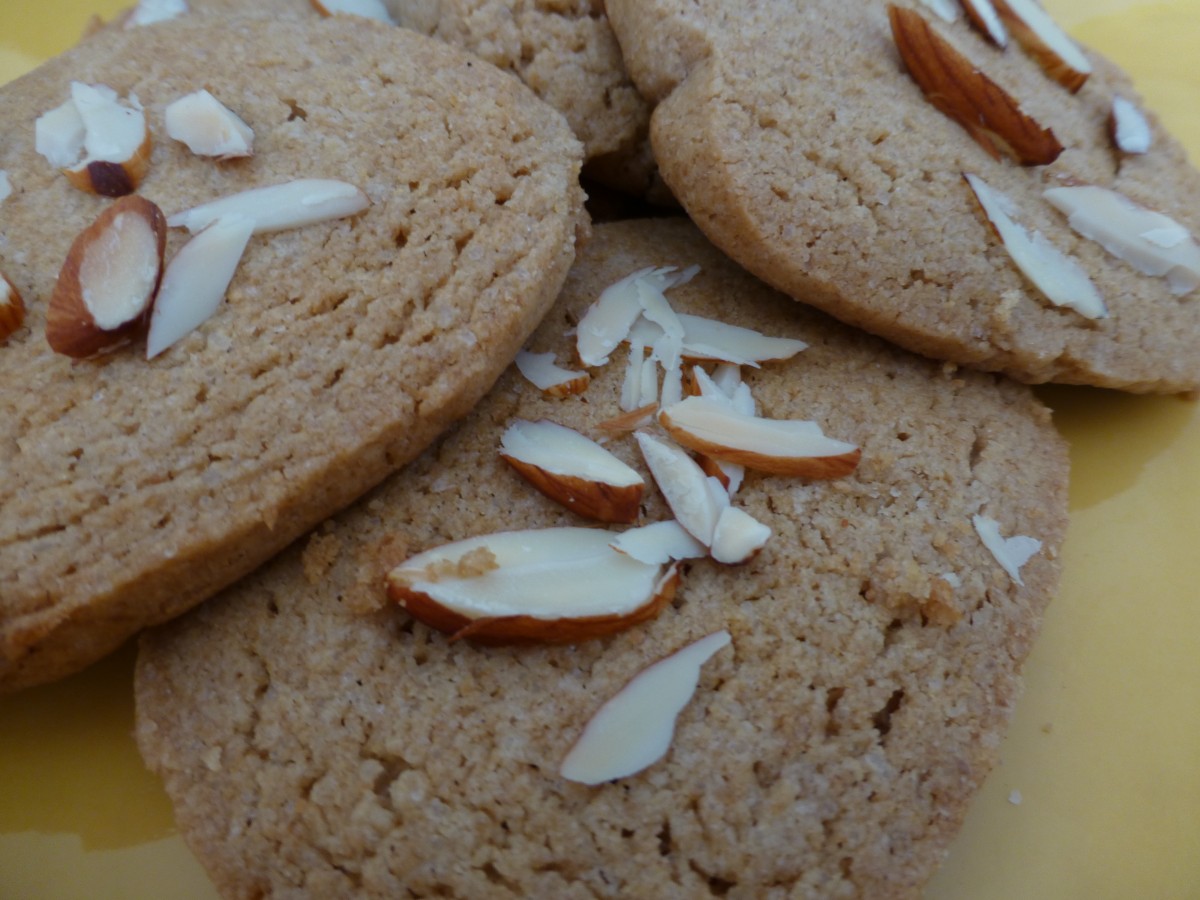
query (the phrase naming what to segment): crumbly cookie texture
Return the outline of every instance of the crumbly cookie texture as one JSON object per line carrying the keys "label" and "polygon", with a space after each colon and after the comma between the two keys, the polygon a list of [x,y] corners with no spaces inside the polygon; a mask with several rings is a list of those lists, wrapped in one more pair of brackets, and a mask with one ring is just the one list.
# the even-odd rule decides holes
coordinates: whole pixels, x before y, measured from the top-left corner
{"label": "crumbly cookie texture", "polygon": [[[1033,382],[1060,381],[1139,391],[1180,392],[1200,386],[1200,361],[1193,349],[1200,329],[1200,295],[1176,296],[1166,279],[1146,276],[1071,229],[1042,193],[1067,183],[1108,186],[1171,218],[1200,238],[1200,177],[1152,114],[1150,152],[1132,156],[1117,151],[1107,131],[1113,97],[1137,98],[1126,74],[1090,51],[1094,71],[1075,95],[1053,80],[1014,42],[1002,53],[971,28],[965,16],[948,25],[919,4],[909,4],[1043,127],[1050,128],[1066,150],[1049,165],[1019,166],[1003,153],[996,159],[929,100],[905,68],[892,36],[885,3],[761,3],[748,8],[734,0],[610,0],[607,8],[634,82],[656,106],[651,139],[664,178],[687,211],[714,243],[777,289],[918,352]],[[1018,268],[979,207],[963,174],[974,174],[1011,199],[1020,226],[1042,235],[1085,269],[1107,305],[1110,317],[1094,320],[1049,302]]]}
{"label": "crumbly cookie texture", "polygon": [[[1059,576],[1057,553],[1065,529],[1066,453],[1046,411],[1025,387],[999,377],[939,366],[842,326],[771,291],[715,252],[685,220],[600,224],[529,349],[572,359],[574,325],[603,288],[648,265],[701,265],[695,280],[667,292],[674,308],[810,343],[798,356],[745,374],[765,416],[814,418],[825,431],[863,447],[855,474],[826,482],[749,473],[734,502],[774,530],[764,549],[745,566],[688,563],[673,603],[653,620],[617,635],[572,646],[481,648],[429,630],[384,600],[384,574],[408,556],[453,539],[500,530],[584,524],[525,483],[498,458],[500,435],[514,418],[548,418],[596,438],[617,408],[626,351],[620,348],[580,397],[548,398],[511,368],[477,410],[410,467],[217,600],[142,638],[136,677],[137,740],[149,767],[165,780],[183,834],[226,896],[678,897],[706,895],[913,896],[937,865],[996,752],[1019,689],[1019,670]],[[668,756],[639,774],[590,789],[558,775],[564,756],[597,708],[649,663],[722,628],[733,643],[704,664],[696,694],[681,715]],[[1014,583],[979,539],[971,518],[981,513],[999,521],[1001,534],[1033,536],[1043,542]],[[604,445],[646,475],[631,437]],[[643,511],[647,523],[670,517],[660,495],[650,490]]]}
{"label": "crumbly cookie texture", "polygon": [[[554,300],[587,227],[578,180],[582,151],[559,115],[520,84],[450,47],[404,30],[342,20],[220,21],[194,19],[129,30],[111,29],[0,90],[0,118],[12,125],[0,159],[17,187],[5,201],[0,264],[30,308],[23,328],[0,347],[0,571],[0,690],[56,678],[95,659],[146,624],[162,622],[232,582],[411,458],[488,389]],[[139,193],[170,214],[244,189],[305,178],[337,178],[364,190],[372,205],[355,217],[252,237],[218,314],[165,353],[148,362],[140,343],[82,363],[52,352],[45,339],[46,305],[72,240],[110,201],[76,189],[34,149],[34,120],[65,101],[72,80],[105,85],[143,105],[154,139],[152,161]],[[164,105],[203,86],[255,129],[255,156],[225,164],[195,155],[163,133]],[[168,260],[187,237],[172,228]]]}

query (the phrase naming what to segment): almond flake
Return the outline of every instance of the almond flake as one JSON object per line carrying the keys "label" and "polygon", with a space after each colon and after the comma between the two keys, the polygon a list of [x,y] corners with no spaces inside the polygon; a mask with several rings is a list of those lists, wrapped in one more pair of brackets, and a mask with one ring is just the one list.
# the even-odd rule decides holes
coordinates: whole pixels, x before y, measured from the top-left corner
{"label": "almond flake", "polygon": [[[710,545],[717,520],[723,507],[716,497],[710,483],[710,478],[682,448],[673,443],[656,438],[644,432],[637,432],[635,436],[648,467],[674,516],[684,528],[706,547]],[[724,495],[724,488],[718,484],[719,491]]]}
{"label": "almond flake", "polygon": [[354,15],[390,24],[396,24],[382,0],[311,0],[312,7],[323,16],[340,15]]}
{"label": "almond flake", "polygon": [[357,214],[370,206],[370,201],[360,189],[345,182],[327,179],[300,179],[265,187],[255,188],[212,201],[172,215],[167,220],[170,227],[183,227],[195,234],[219,218],[232,215],[244,216],[254,221],[254,234],[291,229]]}
{"label": "almond flake", "polygon": [[20,328],[24,321],[26,310],[20,293],[4,273],[0,272],[0,342],[4,341],[12,334]]}
{"label": "almond flake", "polygon": [[728,631],[720,631],[694,642],[641,671],[594,714],[562,763],[560,773],[565,779],[587,785],[593,785],[636,774],[665,756],[673,739],[676,719],[695,693],[702,665],[731,641]]}
{"label": "almond flake", "polygon": [[252,156],[253,130],[238,116],[206,90],[202,89],[173,101],[163,110],[167,133],[173,139],[185,144],[194,154],[224,160]]}
{"label": "almond flake", "polygon": [[7,199],[12,193],[12,186],[7,171],[0,169],[0,201]]}
{"label": "almond flake", "polygon": [[1140,109],[1130,101],[1117,95],[1113,101],[1109,122],[1110,134],[1117,149],[1124,153],[1132,155],[1144,154],[1148,152],[1152,143],[1152,131],[1148,121]]}
{"label": "almond flake", "polygon": [[1033,538],[1021,535],[1005,538],[1001,535],[998,521],[981,515],[975,515],[972,520],[976,531],[985,546],[1004,570],[1016,584],[1024,586],[1019,570],[1029,559],[1041,549],[1041,542]]}
{"label": "almond flake", "polygon": [[609,546],[646,564],[665,564],[671,561],[702,558],[708,555],[707,549],[676,521],[672,519],[626,530],[615,537]]}
{"label": "almond flake", "polygon": [[958,17],[958,10],[956,4],[951,0],[921,0],[922,4],[948,23],[956,21]]}
{"label": "almond flake", "polygon": [[[695,273],[695,268],[679,273],[672,267],[649,267],[635,272],[604,289],[597,301],[589,307],[576,329],[576,342],[578,358],[586,366],[592,367],[606,364],[612,351],[625,340],[634,324],[641,316],[644,308],[640,292],[644,290],[655,291],[659,294],[690,279]],[[644,346],[652,346],[653,341],[645,341]]]}
{"label": "almond flake", "polygon": [[558,366],[553,352],[537,354],[521,350],[514,361],[518,371],[536,387],[548,396],[560,398],[584,392],[590,381],[590,375],[584,371],[571,371]]}
{"label": "almond flake", "polygon": [[1048,75],[1074,93],[1080,89],[1092,71],[1091,63],[1079,48],[1035,0],[995,0],[996,10],[1023,48],[1034,57]]}
{"label": "almond flake", "polygon": [[996,9],[991,0],[962,0],[962,4],[971,23],[978,30],[996,46],[1002,49],[1006,48],[1008,44],[1008,33]]}
{"label": "almond flake", "polygon": [[721,513],[715,528],[710,552],[713,559],[721,564],[734,565],[745,563],[756,555],[771,537],[772,529],[740,508],[729,506]]}
{"label": "almond flake", "polygon": [[176,18],[189,12],[186,0],[139,0],[131,15],[127,18],[124,25],[127,29],[151,24]]}
{"label": "almond flake", "polygon": [[[709,360],[755,367],[761,362],[785,360],[806,349],[807,344],[797,339],[767,336],[755,330],[680,312],[677,316],[684,329],[681,353],[684,358],[695,360]],[[644,319],[637,322],[629,334],[630,339],[652,347],[664,332],[655,324]]]}

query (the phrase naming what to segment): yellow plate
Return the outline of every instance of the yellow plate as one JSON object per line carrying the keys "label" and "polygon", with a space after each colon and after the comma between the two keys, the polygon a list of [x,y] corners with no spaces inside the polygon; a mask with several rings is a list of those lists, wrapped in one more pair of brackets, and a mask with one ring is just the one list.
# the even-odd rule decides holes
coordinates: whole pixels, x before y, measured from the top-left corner
{"label": "yellow plate", "polygon": [[[1073,449],[1072,524],[1065,550],[1065,579],[1026,669],[1027,688],[1002,751],[1002,761],[977,798],[943,868],[926,891],[930,900],[1013,900],[1017,898],[1200,898],[1200,550],[1200,406],[1175,398],[1142,398],[1084,389],[1042,389]],[[132,741],[131,648],[72,679],[0,700],[0,898],[30,898],[214,898],[214,890],[173,829],[169,804],[156,780],[143,770]],[[1077,37],[1129,69],[1148,103],[1200,161],[1200,0],[1046,0],[1050,12]],[[0,83],[72,44],[93,12],[110,16],[127,0],[5,0],[0,6]],[[4,132],[32,125],[6,122]]]}

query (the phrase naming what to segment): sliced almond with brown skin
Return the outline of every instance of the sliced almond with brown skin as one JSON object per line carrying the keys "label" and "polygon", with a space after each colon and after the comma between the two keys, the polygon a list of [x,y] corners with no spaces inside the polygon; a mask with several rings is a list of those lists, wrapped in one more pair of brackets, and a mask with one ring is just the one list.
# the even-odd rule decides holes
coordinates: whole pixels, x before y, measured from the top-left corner
{"label": "sliced almond with brown skin", "polygon": [[1073,93],[1077,92],[1086,81],[1092,71],[1091,63],[1075,43],[1034,0],[995,0],[996,9],[1013,35],[1026,51],[1033,56],[1048,75]]}
{"label": "sliced almond with brown skin", "polygon": [[963,8],[970,23],[992,43],[1001,49],[1006,49],[1009,39],[1008,33],[994,5],[991,0],[961,0]]}
{"label": "sliced almond with brown skin", "polygon": [[548,396],[560,398],[582,393],[590,383],[590,375],[584,371],[576,371],[564,369],[556,364],[554,353],[534,353],[522,351],[517,354],[515,361],[518,371],[536,387]]}
{"label": "sliced almond with brown skin", "polygon": [[22,326],[25,316],[25,308],[22,297],[17,289],[4,273],[0,272],[0,341],[4,341]]}
{"label": "sliced almond with brown skin", "polygon": [[1110,136],[1119,151],[1126,154],[1135,155],[1147,153],[1151,147],[1153,136],[1148,120],[1137,106],[1123,97],[1117,96],[1113,101],[1108,122]]}
{"label": "sliced almond with brown skin", "polygon": [[815,422],[796,420],[777,420],[747,415],[703,397],[691,397],[660,413],[658,419],[663,428],[681,445],[715,458],[737,463],[752,469],[772,474],[819,478],[841,477],[855,471],[862,452],[856,445],[826,437]]}
{"label": "sliced almond with brown skin", "polygon": [[254,234],[291,229],[357,214],[370,206],[370,200],[363,191],[346,182],[330,179],[299,179],[269,186],[251,189],[203,204],[170,216],[167,223],[172,227],[183,227],[195,234],[219,218],[234,215],[244,216],[255,221]]}
{"label": "sliced almond with brown skin", "polygon": [[560,774],[568,780],[588,785],[596,785],[640,772],[665,756],[673,739],[676,719],[695,693],[702,665],[731,641],[728,631],[719,631],[692,643],[641,671],[596,711],[560,766]]}
{"label": "sliced almond with brown skin", "polygon": [[977,68],[945,39],[938,34],[921,15],[909,9],[889,5],[888,10],[894,40],[902,60],[916,83],[934,106],[961,126],[994,158],[999,159],[1002,152],[1010,155],[1022,165],[1044,165],[1053,162],[1064,149],[1051,130],[1043,127],[1022,111],[1016,100]]}
{"label": "sliced almond with brown skin", "polygon": [[91,225],[80,233],[69,250],[47,308],[46,339],[54,351],[76,358],[87,358],[112,349],[130,340],[145,324],[161,276],[167,224],[159,207],[142,197],[131,194],[110,204]]}
{"label": "sliced almond with brown skin", "polygon": [[772,535],[770,527],[759,521],[742,509],[731,506],[723,510],[715,527],[710,554],[715,561],[729,565],[739,565],[747,562],[757,555]]}
{"label": "sliced almond with brown skin", "polygon": [[547,420],[531,421],[516,419],[501,437],[501,457],[534,487],[548,497],[580,515],[600,522],[631,523],[637,519],[645,485],[641,475],[591,439],[572,429]]}
{"label": "sliced almond with brown skin", "polygon": [[202,89],[178,98],[164,109],[164,123],[169,137],[186,145],[193,154],[222,160],[253,156],[253,131],[244,121],[209,92]]}
{"label": "sliced almond with brown skin", "polygon": [[88,192],[110,197],[120,197],[135,191],[149,170],[152,141],[143,111],[134,103],[122,101],[111,88],[104,85],[89,85],[76,82],[71,85],[72,101],[84,126],[83,150],[86,155],[82,161],[63,169],[64,174],[75,187]]}
{"label": "sliced almond with brown skin", "polygon": [[[564,527],[535,530],[502,532],[454,542],[421,553],[392,569],[387,576],[388,595],[421,622],[455,637],[490,644],[534,642],[567,643],[611,634],[653,617],[672,597],[679,577],[676,568],[643,563],[608,546],[614,534],[600,529]],[[486,565],[459,566],[460,560],[485,557]]]}
{"label": "sliced almond with brown skin", "polygon": [[394,20],[384,4],[379,0],[311,0],[312,7],[323,16],[342,15],[354,15],[379,21],[389,24],[395,24]]}
{"label": "sliced almond with brown skin", "polygon": [[658,403],[651,403],[597,423],[597,429],[612,437],[619,437],[632,433],[641,427],[651,422],[658,409]]}

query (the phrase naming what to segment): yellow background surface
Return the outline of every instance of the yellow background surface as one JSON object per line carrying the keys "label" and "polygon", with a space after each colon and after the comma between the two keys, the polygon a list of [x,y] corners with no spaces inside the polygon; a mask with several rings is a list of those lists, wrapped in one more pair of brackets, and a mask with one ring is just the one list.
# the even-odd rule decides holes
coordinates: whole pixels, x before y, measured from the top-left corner
{"label": "yellow background surface", "polygon": [[[1065,578],[1026,669],[1026,691],[1002,749],[1002,760],[974,804],[944,866],[927,889],[928,900],[1200,898],[1200,444],[1200,405],[1176,398],[1135,397],[1088,389],[1048,388],[1040,391],[1072,446],[1071,526],[1064,552]],[[0,899],[214,898],[215,892],[173,828],[169,804],[158,782],[143,769],[132,740],[131,647],[88,671],[57,684],[0,699]],[[1200,161],[1200,0],[1046,0],[1049,11],[1079,39],[1126,66],[1150,106]],[[73,43],[93,13],[111,16],[124,0],[1,0],[0,5],[0,84]],[[33,123],[4,122],[2,135]]]}

